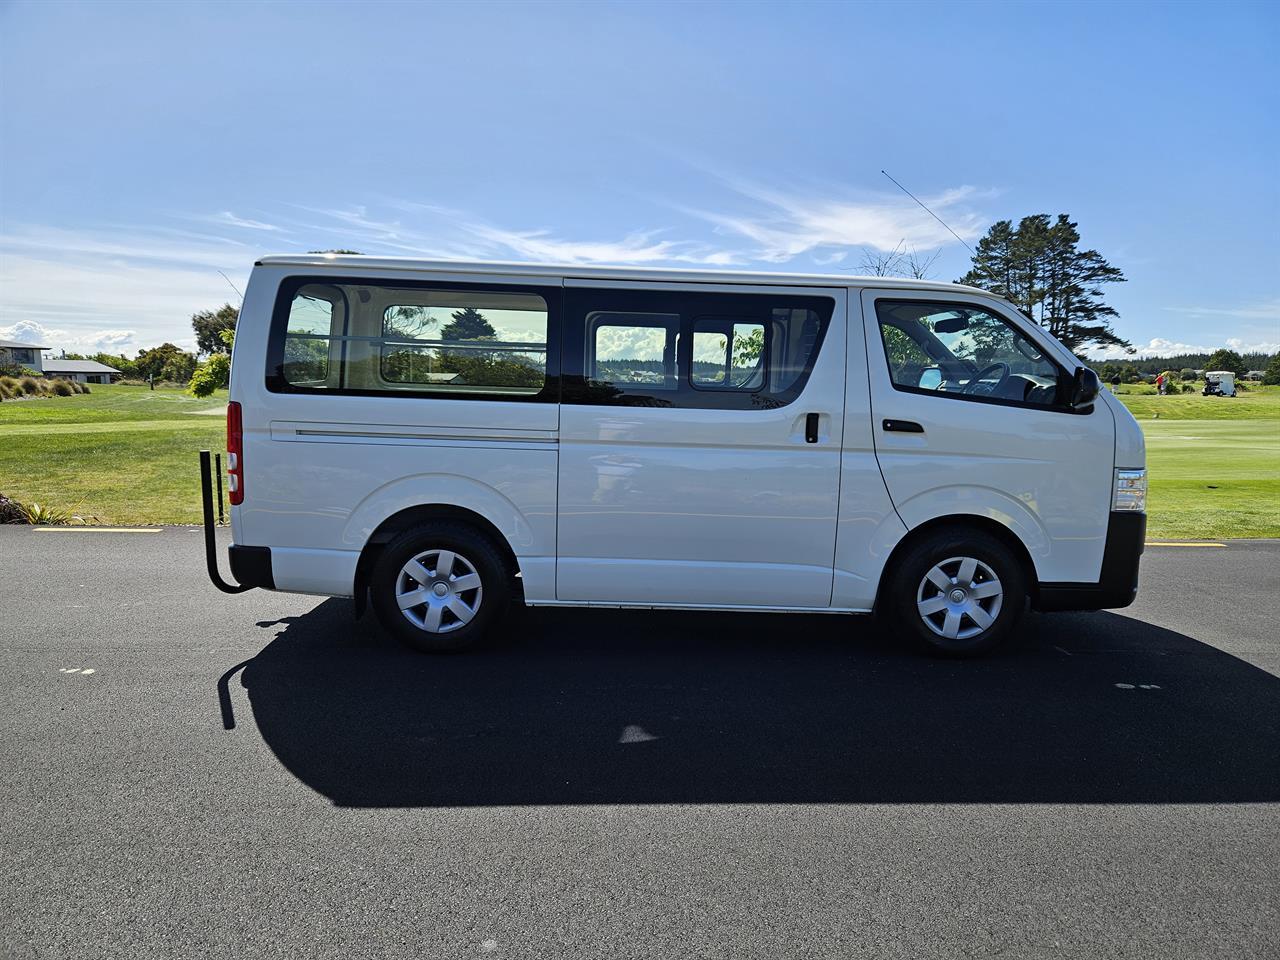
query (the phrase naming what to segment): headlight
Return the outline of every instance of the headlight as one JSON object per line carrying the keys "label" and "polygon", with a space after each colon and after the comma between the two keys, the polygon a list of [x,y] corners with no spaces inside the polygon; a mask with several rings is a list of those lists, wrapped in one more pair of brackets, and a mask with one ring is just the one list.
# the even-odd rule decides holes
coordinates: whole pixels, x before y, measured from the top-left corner
{"label": "headlight", "polygon": [[1146,470],[1134,470],[1116,469],[1115,474],[1115,481],[1112,508],[1113,511],[1128,511],[1145,512],[1145,506],[1147,487],[1147,477]]}

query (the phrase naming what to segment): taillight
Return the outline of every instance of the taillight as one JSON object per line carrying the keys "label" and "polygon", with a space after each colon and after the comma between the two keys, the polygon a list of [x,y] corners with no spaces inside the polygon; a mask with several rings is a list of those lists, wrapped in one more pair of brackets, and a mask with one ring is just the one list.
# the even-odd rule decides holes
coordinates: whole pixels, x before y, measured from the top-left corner
{"label": "taillight", "polygon": [[242,504],[244,497],[243,464],[243,438],[241,406],[238,402],[232,401],[227,405],[227,449],[228,453],[227,468],[229,487],[229,500],[232,505]]}

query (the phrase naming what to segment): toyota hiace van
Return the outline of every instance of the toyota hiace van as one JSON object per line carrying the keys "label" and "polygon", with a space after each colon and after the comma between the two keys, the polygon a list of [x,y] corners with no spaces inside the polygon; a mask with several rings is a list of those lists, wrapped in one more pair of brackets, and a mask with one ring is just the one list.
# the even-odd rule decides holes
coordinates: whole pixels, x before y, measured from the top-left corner
{"label": "toyota hiace van", "polygon": [[229,567],[240,586],[353,598],[360,612],[369,603],[386,630],[423,651],[459,650],[475,643],[515,599],[528,605],[882,614],[923,647],[952,656],[983,653],[1013,634],[1024,611],[1123,607],[1134,599],[1145,530],[1145,453],[1141,429],[1124,407],[1071,352],[1004,300],[972,287],[898,279],[405,260],[310,254],[265,258],[252,271],[235,337],[228,414],[228,471],[233,537]]}

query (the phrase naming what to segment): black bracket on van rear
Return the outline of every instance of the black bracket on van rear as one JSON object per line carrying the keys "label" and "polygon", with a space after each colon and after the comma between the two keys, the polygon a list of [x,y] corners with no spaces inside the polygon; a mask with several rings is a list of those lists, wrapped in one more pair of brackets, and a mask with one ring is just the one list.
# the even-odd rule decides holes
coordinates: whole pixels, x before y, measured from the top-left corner
{"label": "black bracket on van rear", "polygon": [[200,450],[200,463],[204,536],[207,572],[214,586],[224,592],[234,594],[253,589],[253,585],[233,584],[223,580],[218,570],[216,552],[213,499],[213,482],[210,450]]}

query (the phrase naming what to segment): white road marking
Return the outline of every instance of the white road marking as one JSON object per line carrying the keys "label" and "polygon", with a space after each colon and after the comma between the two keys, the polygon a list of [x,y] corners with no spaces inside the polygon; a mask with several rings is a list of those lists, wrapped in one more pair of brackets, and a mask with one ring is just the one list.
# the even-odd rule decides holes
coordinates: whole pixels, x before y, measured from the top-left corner
{"label": "white road marking", "polygon": [[50,526],[38,525],[32,527],[33,532],[78,532],[131,533],[158,533],[163,531],[159,528],[135,528],[113,527],[77,526]]}
{"label": "white road marking", "polygon": [[1130,690],[1135,689],[1135,685],[1131,684],[1123,683],[1115,683],[1114,686],[1119,689],[1123,689]]}
{"label": "white road marking", "polygon": [[651,741],[658,739],[658,737],[649,733],[641,727],[637,725],[627,725],[624,729],[618,741],[621,744]]}
{"label": "white road marking", "polygon": [[1196,547],[1225,548],[1227,544],[1215,542],[1146,542],[1144,545],[1148,547]]}
{"label": "white road marking", "polygon": [[1070,652],[1063,648],[1059,646],[1054,645],[1052,648],[1067,656],[1073,656]]}
{"label": "white road marking", "polygon": [[495,939],[486,939],[481,944],[481,951],[485,953],[491,953],[497,950],[498,945]]}
{"label": "white road marking", "polygon": [[94,668],[89,668],[82,671],[82,675],[92,674],[96,672]]}

